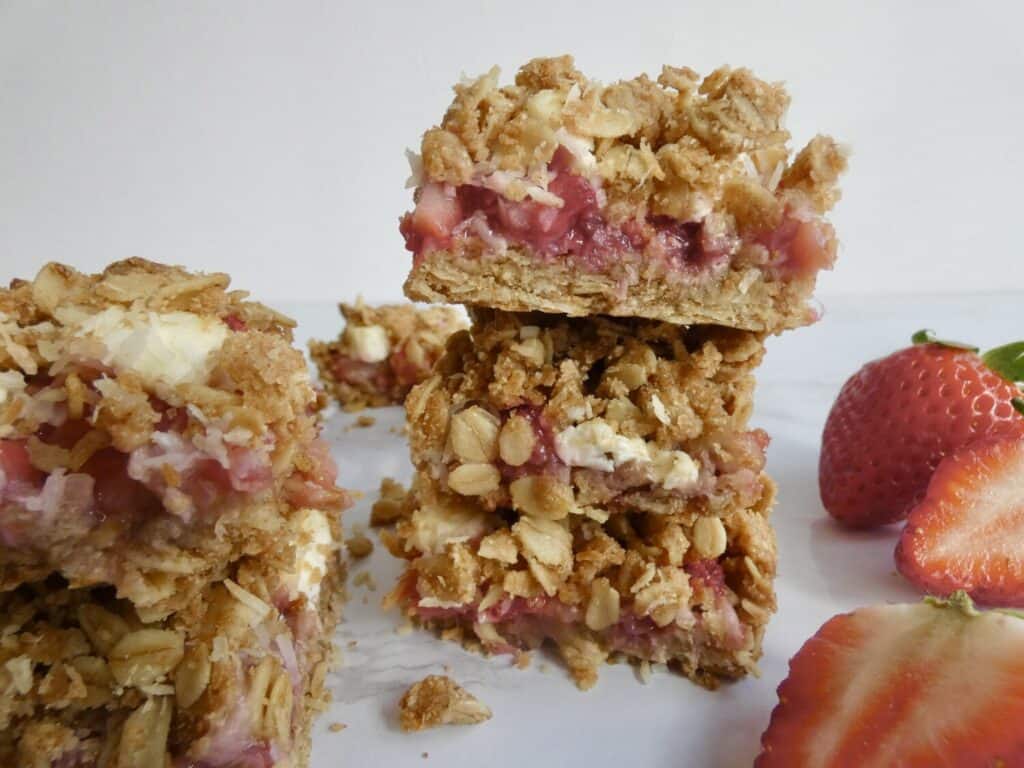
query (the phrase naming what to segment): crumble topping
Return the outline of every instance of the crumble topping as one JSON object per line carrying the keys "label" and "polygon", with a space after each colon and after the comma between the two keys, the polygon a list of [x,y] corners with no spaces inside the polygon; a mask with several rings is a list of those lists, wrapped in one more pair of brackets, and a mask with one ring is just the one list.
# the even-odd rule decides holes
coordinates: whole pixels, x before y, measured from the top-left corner
{"label": "crumble topping", "polygon": [[418,731],[443,725],[463,725],[480,723],[490,719],[492,714],[489,708],[447,676],[430,675],[410,687],[402,697],[399,703],[400,724],[403,730],[407,732]]}
{"label": "crumble topping", "polygon": [[416,520],[416,538],[423,552],[435,550],[434,530],[466,530],[468,536],[480,527],[476,512],[459,508],[458,497],[480,501],[486,510],[506,508],[553,519],[580,514],[603,522],[609,513],[634,509],[670,514],[688,509],[711,510],[758,498],[765,439],[762,432],[746,431],[754,382],[752,372],[764,353],[760,335],[726,329],[684,329],[648,320],[574,319],[551,315],[512,314],[476,309],[473,331],[453,336],[434,376],[412,391],[407,402],[412,462],[450,495],[438,504],[441,514]]}
{"label": "crumble topping", "polygon": [[[460,186],[501,178],[501,194],[514,202],[529,198],[558,208],[563,201],[547,192],[548,167],[559,146],[569,150],[577,173],[602,183],[614,222],[633,217],[637,207],[682,221],[701,220],[713,209],[732,215],[749,204],[746,198],[765,200],[759,189],[799,189],[824,212],[839,198],[835,179],[845,167],[845,153],[828,137],[815,137],[787,169],[789,132],[782,125],[790,99],[782,84],[760,80],[748,70],[720,67],[702,79],[693,69],[665,66],[655,82],[645,75],[607,85],[591,81],[576,69],[570,56],[529,61],[516,75],[515,84],[500,86],[497,67],[471,82],[455,85],[455,97],[440,125],[427,131],[421,144],[422,170],[426,180]],[[781,203],[772,198],[770,206],[778,215]]]}

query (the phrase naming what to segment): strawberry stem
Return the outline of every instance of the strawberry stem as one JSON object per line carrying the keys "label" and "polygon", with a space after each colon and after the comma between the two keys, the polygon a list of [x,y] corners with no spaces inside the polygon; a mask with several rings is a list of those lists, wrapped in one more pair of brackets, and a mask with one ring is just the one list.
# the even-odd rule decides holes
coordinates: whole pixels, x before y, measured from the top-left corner
{"label": "strawberry stem", "polygon": [[1014,342],[988,351],[981,356],[985,365],[1009,381],[1019,386],[1024,382],[1024,342]]}
{"label": "strawberry stem", "polygon": [[937,338],[935,332],[929,329],[922,329],[912,335],[912,342],[915,344],[935,344],[947,348],[978,352],[979,348],[975,346],[961,342],[941,339]]}
{"label": "strawberry stem", "polygon": [[958,610],[967,616],[975,616],[979,614],[967,592],[963,590],[957,590],[951,594],[948,598],[944,598],[933,596],[928,596],[924,598],[925,603],[937,608],[949,608]]}

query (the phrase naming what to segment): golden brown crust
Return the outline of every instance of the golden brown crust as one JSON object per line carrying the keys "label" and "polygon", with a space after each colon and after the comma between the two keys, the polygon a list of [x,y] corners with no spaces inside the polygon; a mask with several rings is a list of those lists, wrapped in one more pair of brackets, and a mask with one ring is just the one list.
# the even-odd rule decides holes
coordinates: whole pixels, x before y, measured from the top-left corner
{"label": "golden brown crust", "polygon": [[814,281],[772,281],[756,267],[731,266],[720,282],[697,284],[680,289],[679,276],[673,276],[657,268],[624,261],[609,273],[581,272],[565,262],[538,263],[532,255],[512,246],[501,255],[483,255],[478,242],[459,241],[458,250],[429,252],[412,271],[405,284],[406,295],[420,301],[465,303],[515,312],[539,311],[580,317],[598,314],[656,319],[681,324],[709,324],[773,333],[810,324],[818,318],[817,310],[809,304]]}
{"label": "golden brown crust", "polygon": [[[448,335],[466,326],[465,318],[457,309],[449,307],[419,307],[407,304],[371,306],[359,300],[355,305],[341,304],[340,308],[347,325],[335,342],[311,341],[310,352],[323,383],[342,408],[350,412],[365,408],[401,404],[410,388],[427,376],[433,363],[439,357]],[[380,328],[387,335],[388,357],[376,363],[380,370],[379,374],[366,370],[367,361],[360,360],[360,348],[349,329],[364,329]],[[356,361],[362,375],[342,376],[348,366],[343,361]]]}

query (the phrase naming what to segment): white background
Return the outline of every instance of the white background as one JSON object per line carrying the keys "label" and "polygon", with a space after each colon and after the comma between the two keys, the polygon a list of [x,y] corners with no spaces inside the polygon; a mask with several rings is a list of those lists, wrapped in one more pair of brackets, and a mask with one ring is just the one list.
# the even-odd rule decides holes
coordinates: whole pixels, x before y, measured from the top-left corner
{"label": "white background", "polygon": [[718,64],[749,65],[765,78],[786,80],[795,99],[788,124],[798,142],[827,131],[852,145],[854,156],[835,221],[844,245],[838,269],[821,280],[821,295],[875,292],[1024,290],[1018,243],[1021,200],[1024,65],[1021,3],[875,2],[654,2],[523,0],[392,3],[371,2],[15,2],[0,0],[0,280],[30,275],[51,258],[91,269],[132,254],[233,273],[236,284],[269,301],[345,298],[362,291],[369,299],[397,298],[409,261],[395,223],[410,201],[403,150],[441,117],[460,73],[478,74],[497,62],[510,78],[516,65],[535,55],[573,52],[584,72],[606,81],[676,63],[707,71]]}

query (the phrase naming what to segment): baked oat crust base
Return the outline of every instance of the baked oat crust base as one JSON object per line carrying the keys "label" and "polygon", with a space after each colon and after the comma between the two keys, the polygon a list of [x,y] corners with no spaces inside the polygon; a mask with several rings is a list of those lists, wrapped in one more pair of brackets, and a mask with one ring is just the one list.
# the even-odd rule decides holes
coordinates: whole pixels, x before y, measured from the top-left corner
{"label": "baked oat crust base", "polygon": [[405,293],[411,300],[457,303],[516,312],[538,311],[577,317],[603,314],[612,316],[650,318],[682,325],[706,324],[773,333],[808,325],[817,320],[817,312],[810,304],[814,280],[784,282],[767,280],[763,271],[752,268],[730,268],[718,282],[687,283],[660,270],[623,267],[612,273],[595,273],[579,270],[567,261],[542,262],[517,247],[508,247],[504,255],[482,255],[482,250],[472,242],[456,251],[431,251],[415,265],[405,284]]}

